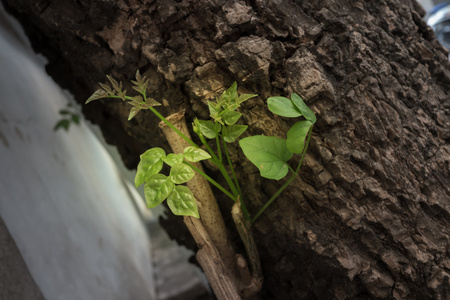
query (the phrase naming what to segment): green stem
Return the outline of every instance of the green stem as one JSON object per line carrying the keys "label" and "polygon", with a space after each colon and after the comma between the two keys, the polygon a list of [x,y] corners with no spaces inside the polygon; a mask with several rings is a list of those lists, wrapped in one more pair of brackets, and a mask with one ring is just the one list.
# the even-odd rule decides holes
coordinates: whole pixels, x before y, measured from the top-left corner
{"label": "green stem", "polygon": [[313,126],[311,126],[309,131],[307,139],[304,150],[303,150],[301,158],[299,163],[296,169],[295,173],[297,173],[298,175],[301,166],[303,162],[305,155],[309,146],[310,141],[312,134],[312,130]]}
{"label": "green stem", "polygon": [[234,168],[230,158],[229,153],[226,142],[227,141],[223,140],[223,144],[224,150],[227,160],[228,164],[229,164],[234,181],[238,192],[242,199],[242,194],[239,183],[238,184],[237,176],[236,176]]}
{"label": "green stem", "polygon": [[[308,135],[304,150],[303,151],[298,165],[295,171],[292,175],[286,182],[269,200],[258,212],[252,219],[251,221],[252,223],[256,221],[256,220],[265,210],[281,193],[298,175],[309,145],[312,134],[312,125],[311,127],[308,134]],[[293,170],[290,167],[291,171]]]}
{"label": "green stem", "polygon": [[161,120],[170,128],[176,132],[176,133],[188,143],[192,146],[199,148],[199,146],[184,134],[179,130],[163,116],[157,111],[152,107],[149,107],[150,111],[151,111]]}
{"label": "green stem", "polygon": [[219,161],[222,163],[223,160],[222,155],[220,144],[219,137],[218,133],[216,137],[216,142],[218,150],[218,153]]}
{"label": "green stem", "polygon": [[223,187],[213,179],[206,174],[201,170],[192,164],[186,161],[183,162],[190,167],[199,174],[224,193],[234,201],[236,201],[237,197],[232,194]]}
{"label": "green stem", "polygon": [[285,184],[279,189],[259,211],[252,219],[251,221],[252,223],[256,221],[256,220],[265,210],[281,193],[298,175],[297,173],[293,173],[291,177],[287,180]]}
{"label": "green stem", "polygon": [[202,143],[207,149],[212,158],[211,159],[214,164],[218,165],[220,162],[219,158],[216,155],[212,149],[207,142],[202,134],[198,134],[199,137]]}

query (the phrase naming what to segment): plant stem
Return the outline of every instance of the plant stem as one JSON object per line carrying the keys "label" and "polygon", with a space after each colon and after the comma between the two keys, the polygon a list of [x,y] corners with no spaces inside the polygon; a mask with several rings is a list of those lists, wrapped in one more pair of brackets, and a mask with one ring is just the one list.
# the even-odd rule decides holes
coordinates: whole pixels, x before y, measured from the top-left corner
{"label": "plant stem", "polygon": [[182,138],[188,143],[192,146],[199,148],[199,146],[184,134],[179,130],[170,122],[155,109],[153,107],[149,107],[150,111],[151,111],[162,121],[170,128],[173,130]]}
{"label": "plant stem", "polygon": [[183,162],[190,167],[199,174],[224,193],[234,201],[236,201],[236,197],[233,195],[218,183],[201,170],[190,163],[186,161]]}
{"label": "plant stem", "polygon": [[312,129],[313,127],[312,125],[309,131],[307,139],[304,150],[303,151],[300,161],[296,169],[295,173],[299,174],[298,173],[302,164],[306,153],[309,146],[310,141],[312,133]]}
{"label": "plant stem", "polygon": [[229,153],[226,142],[227,141],[223,140],[223,144],[224,150],[227,160],[228,164],[229,164],[234,181],[238,192],[242,199],[242,194],[239,183],[238,182],[234,169],[233,165],[230,158]]}
{"label": "plant stem", "polygon": [[266,203],[252,219],[251,221],[252,223],[256,221],[256,220],[265,210],[281,193],[298,175],[297,173],[293,173],[292,175],[286,182]]}
{"label": "plant stem", "polygon": [[312,125],[311,127],[308,134],[308,135],[304,150],[303,150],[301,158],[299,163],[295,171],[282,187],[272,196],[269,200],[258,212],[252,219],[251,221],[252,223],[256,221],[256,220],[264,211],[281,193],[298,175],[306,153],[309,146],[310,141],[312,133]]}
{"label": "plant stem", "polygon": [[222,163],[223,160],[222,155],[220,143],[219,137],[218,133],[216,137],[216,142],[218,150],[218,153],[219,161]]}

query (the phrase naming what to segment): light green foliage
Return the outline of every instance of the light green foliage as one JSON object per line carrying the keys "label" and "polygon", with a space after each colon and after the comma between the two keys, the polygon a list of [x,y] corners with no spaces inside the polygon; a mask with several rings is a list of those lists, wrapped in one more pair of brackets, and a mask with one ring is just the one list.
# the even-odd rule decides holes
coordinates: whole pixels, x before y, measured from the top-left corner
{"label": "light green foliage", "polygon": [[[127,102],[132,106],[129,116],[130,121],[141,109],[148,109],[191,145],[185,148],[182,154],[166,154],[162,148],[151,148],[141,155],[135,179],[135,186],[145,183],[145,195],[147,206],[151,208],[158,205],[167,199],[168,206],[174,214],[199,217],[196,200],[190,189],[182,184],[189,182],[197,173],[202,176],[233,200],[241,199],[242,209],[246,217],[251,219],[242,200],[243,196],[228,151],[227,143],[234,143],[249,127],[238,123],[243,114],[237,110],[245,100],[258,96],[254,94],[238,94],[236,82],[215,100],[208,103],[209,114],[212,120],[199,120],[195,118],[193,124],[193,130],[199,137],[206,151],[201,148],[181,132],[153,108],[161,104],[147,96],[148,79],[137,71],[135,80],[132,87],[140,95],[130,96],[123,89],[122,82],[118,82],[110,76],[107,77],[112,87],[102,83],[100,88],[85,103],[104,98],[117,98]],[[283,97],[271,97],[267,99],[268,108],[272,113],[285,117],[293,118],[302,116],[306,119],[295,123],[288,132],[286,139],[259,135],[241,139],[239,143],[246,157],[259,169],[261,176],[271,179],[279,180],[285,177],[291,169],[293,174],[287,181],[252,219],[253,222],[291,182],[297,176],[309,143],[312,127],[316,120],[315,114],[304,102],[299,95],[292,93],[290,99]],[[223,176],[228,185],[229,191],[219,184],[192,163],[207,159],[216,166]],[[302,154],[300,162],[295,171],[287,163],[294,154]],[[169,176],[160,173],[165,162],[170,168]],[[206,139],[214,140],[216,148],[215,152]],[[229,169],[225,168],[224,155]]]}
{"label": "light green foliage", "polygon": [[169,207],[174,214],[177,215],[193,216],[194,217],[199,218],[198,208],[196,202],[195,198],[190,189],[185,186],[176,186],[168,197],[167,201]]}
{"label": "light green foliage", "polygon": [[210,159],[211,157],[212,156],[205,151],[199,148],[193,147],[194,146],[190,146],[184,149],[184,158],[188,161],[193,162],[197,162],[203,160]]}
{"label": "light green foliage", "polygon": [[290,128],[287,134],[286,145],[288,150],[294,153],[298,153],[296,154],[302,153],[304,148],[306,139],[309,131],[313,124],[309,120],[304,120],[296,123]]}
{"label": "light green foliage", "polygon": [[290,99],[283,97],[272,97],[268,98],[268,107],[270,111],[284,117],[292,117],[307,116],[307,120],[300,121],[293,125],[287,134],[286,140],[280,138],[263,136],[254,136],[241,139],[239,143],[244,153],[247,157],[260,171],[262,177],[279,180],[287,175],[289,168],[287,162],[293,155],[294,153],[298,154],[303,153],[306,140],[316,119],[315,115],[312,111],[297,94],[293,93]]}
{"label": "light green foliage", "polygon": [[161,148],[153,148],[148,150],[140,156],[140,162],[137,167],[137,172],[135,178],[135,186],[138,187],[146,181],[152,176],[159,173],[163,166],[163,159],[166,155],[164,150]]}
{"label": "light green foliage", "polygon": [[272,137],[259,135],[241,139],[239,143],[245,155],[260,171],[262,177],[279,180],[287,175],[289,167],[286,162],[294,155],[286,148],[286,140],[276,137]]}

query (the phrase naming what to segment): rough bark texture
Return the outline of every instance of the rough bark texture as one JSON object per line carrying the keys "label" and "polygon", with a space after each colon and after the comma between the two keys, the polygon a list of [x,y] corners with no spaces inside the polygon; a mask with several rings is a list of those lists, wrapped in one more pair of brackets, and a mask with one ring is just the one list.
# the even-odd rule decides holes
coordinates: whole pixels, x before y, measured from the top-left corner
{"label": "rough bark texture", "polygon": [[[422,10],[412,0],[361,1],[357,0],[291,1],[225,1],[187,0],[173,1],[3,0],[11,11],[24,23],[36,49],[49,57],[48,71],[59,83],[73,91],[81,103],[95,90],[97,81],[104,82],[105,73],[129,82],[137,68],[151,79],[151,96],[165,102],[164,115],[185,108],[187,119],[208,117],[206,103],[236,80],[242,91],[257,93],[261,96],[247,102],[242,108],[245,122],[251,126],[250,133],[282,136],[294,121],[273,116],[263,103],[268,96],[299,93],[316,112],[318,119],[301,177],[267,211],[254,225],[255,238],[259,248],[265,280],[262,296],[266,299],[449,299],[450,151],[450,74],[446,51],[434,40],[434,35],[421,19]],[[135,168],[140,153],[150,146],[168,147],[157,128],[158,120],[145,111],[127,123],[128,107],[119,101],[103,101],[84,107],[85,114],[94,122],[100,124],[108,141],[118,146],[127,165]],[[257,171],[236,148],[233,155],[250,211],[254,213],[282,183],[260,179]]]}

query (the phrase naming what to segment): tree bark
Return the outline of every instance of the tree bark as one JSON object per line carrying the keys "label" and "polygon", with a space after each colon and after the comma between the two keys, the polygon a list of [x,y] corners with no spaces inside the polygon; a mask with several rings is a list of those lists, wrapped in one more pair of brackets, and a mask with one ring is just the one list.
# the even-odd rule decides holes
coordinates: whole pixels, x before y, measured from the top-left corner
{"label": "tree bark", "polygon": [[[261,134],[285,137],[286,131],[296,121],[275,116],[268,111],[264,100],[269,96],[299,93],[316,113],[318,119],[300,177],[254,224],[253,231],[260,254],[264,276],[263,299],[450,299],[450,255],[449,236],[450,214],[450,70],[446,53],[422,19],[423,12],[414,0],[361,1],[356,0],[293,1],[289,0],[263,1],[186,0],[174,1],[2,0],[23,23],[35,48],[49,58],[48,71],[62,86],[71,90],[82,103],[109,74],[127,83],[138,69],[150,79],[150,96],[163,102],[165,116],[185,108],[188,122],[194,118],[208,119],[207,103],[237,80],[241,92],[259,93],[259,97],[248,101],[241,107],[245,123],[250,125],[249,134]],[[140,113],[131,122],[127,122],[129,107],[120,101],[105,100],[83,107],[86,117],[100,125],[107,140],[118,147],[128,168],[136,167],[139,155],[151,146],[168,147],[157,128],[158,120],[146,112]],[[238,148],[231,148],[232,154],[250,213],[254,214],[284,182],[260,179],[257,169],[248,162]],[[216,194],[225,214],[229,214],[228,200]],[[216,179],[217,172],[212,168],[209,173]]]}

